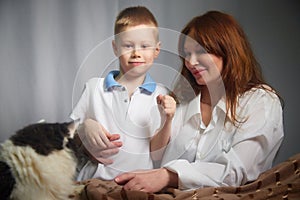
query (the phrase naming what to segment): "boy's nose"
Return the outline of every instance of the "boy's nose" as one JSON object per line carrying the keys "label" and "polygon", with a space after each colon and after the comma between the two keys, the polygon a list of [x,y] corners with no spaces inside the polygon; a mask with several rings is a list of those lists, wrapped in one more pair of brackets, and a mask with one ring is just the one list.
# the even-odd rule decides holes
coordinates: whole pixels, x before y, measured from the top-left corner
{"label": "boy's nose", "polygon": [[139,49],[135,48],[132,50],[131,56],[134,57],[140,57],[140,54]]}

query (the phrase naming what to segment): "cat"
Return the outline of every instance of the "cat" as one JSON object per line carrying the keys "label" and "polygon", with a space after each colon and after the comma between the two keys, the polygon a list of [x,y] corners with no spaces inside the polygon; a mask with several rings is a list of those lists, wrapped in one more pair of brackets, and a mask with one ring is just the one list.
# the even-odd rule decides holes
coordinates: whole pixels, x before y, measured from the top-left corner
{"label": "cat", "polygon": [[74,136],[77,128],[77,122],[68,122],[64,123],[38,123],[29,125],[18,131],[3,143],[0,148],[0,199],[29,200],[63,200],[75,198],[75,193],[79,194],[83,186],[75,184],[75,176],[77,163],[78,149]]}

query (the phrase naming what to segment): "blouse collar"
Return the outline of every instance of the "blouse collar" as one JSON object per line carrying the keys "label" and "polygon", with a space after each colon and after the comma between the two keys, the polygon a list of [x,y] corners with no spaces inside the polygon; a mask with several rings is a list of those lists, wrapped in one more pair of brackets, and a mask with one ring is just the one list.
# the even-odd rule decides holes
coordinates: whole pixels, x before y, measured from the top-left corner
{"label": "blouse collar", "polygon": [[[184,123],[186,123],[193,117],[199,115],[197,116],[202,116],[200,115],[201,111],[200,108],[200,104],[201,94],[200,94],[186,104],[186,111],[184,117]],[[220,99],[216,105],[213,110],[213,112],[220,110],[221,112],[226,113],[226,104],[225,97],[224,97]]]}

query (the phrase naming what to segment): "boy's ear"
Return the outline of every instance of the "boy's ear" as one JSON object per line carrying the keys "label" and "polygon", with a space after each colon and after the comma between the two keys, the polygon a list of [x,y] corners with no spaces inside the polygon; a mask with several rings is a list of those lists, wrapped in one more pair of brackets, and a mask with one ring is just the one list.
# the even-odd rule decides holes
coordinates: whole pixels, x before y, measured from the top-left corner
{"label": "boy's ear", "polygon": [[118,49],[116,43],[116,41],[114,40],[112,40],[112,46],[115,56],[119,57],[118,56]]}
{"label": "boy's ear", "polygon": [[160,52],[161,46],[161,42],[160,41],[156,44],[155,53],[155,58],[157,58]]}

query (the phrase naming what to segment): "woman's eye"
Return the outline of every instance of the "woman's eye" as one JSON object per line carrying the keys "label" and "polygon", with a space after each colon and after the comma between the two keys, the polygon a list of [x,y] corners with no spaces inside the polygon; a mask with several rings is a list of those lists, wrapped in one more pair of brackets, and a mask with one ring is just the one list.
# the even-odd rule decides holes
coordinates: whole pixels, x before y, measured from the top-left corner
{"label": "woman's eye", "polygon": [[204,54],[209,53],[204,49],[203,48],[201,49],[196,51],[196,52],[199,56],[199,54]]}
{"label": "woman's eye", "polygon": [[184,56],[186,57],[190,57],[191,55],[191,53],[189,52],[184,52]]}

